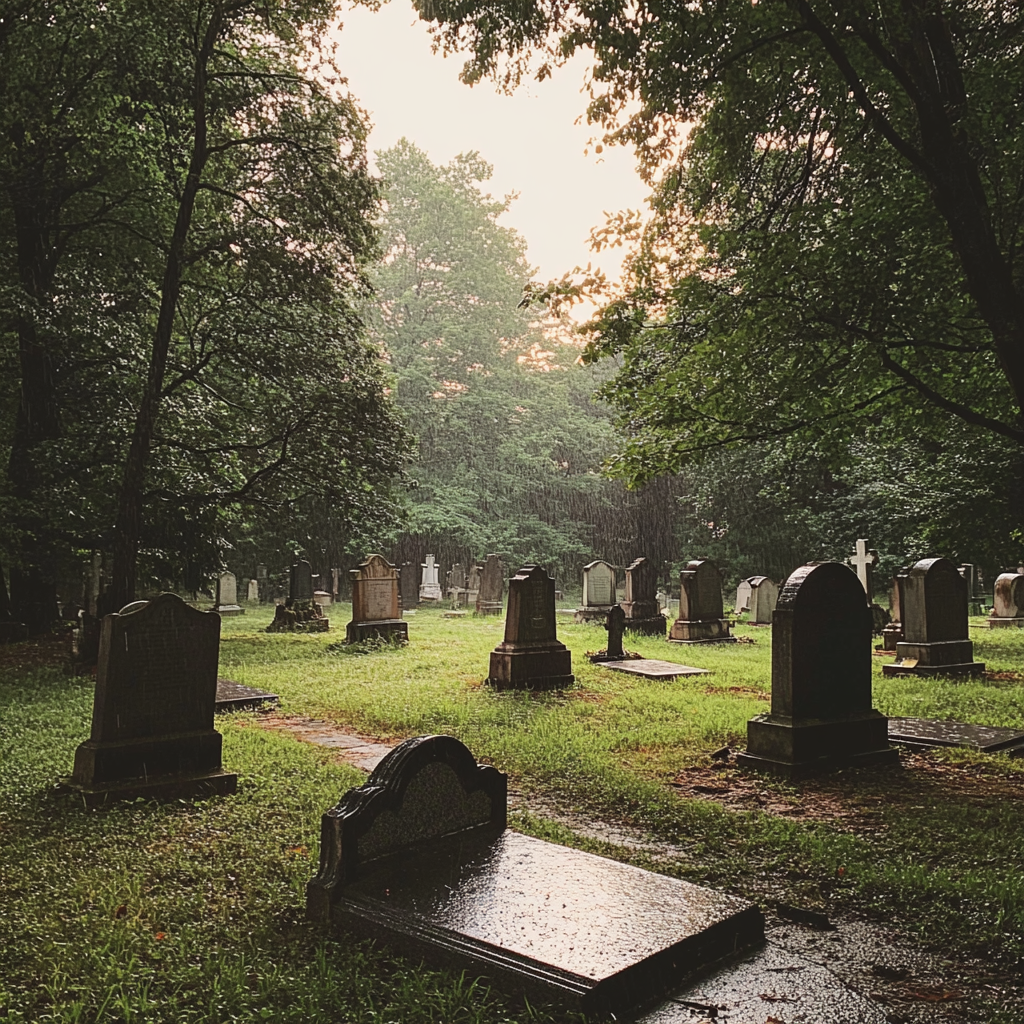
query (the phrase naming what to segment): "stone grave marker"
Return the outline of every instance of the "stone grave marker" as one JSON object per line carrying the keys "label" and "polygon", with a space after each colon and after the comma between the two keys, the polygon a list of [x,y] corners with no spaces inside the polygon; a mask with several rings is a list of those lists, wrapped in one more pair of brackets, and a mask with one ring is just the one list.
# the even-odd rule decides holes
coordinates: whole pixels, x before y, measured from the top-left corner
{"label": "stone grave marker", "polygon": [[451,602],[452,610],[457,609],[464,602],[466,591],[466,574],[462,563],[454,563],[447,577],[447,592]]}
{"label": "stone grave marker", "polygon": [[215,707],[216,712],[260,709],[279,703],[279,696],[271,692],[243,685],[231,680],[223,679],[217,679]]}
{"label": "stone grave marker", "polygon": [[481,576],[479,593],[477,599],[475,611],[475,615],[500,615],[503,608],[504,570],[500,558],[495,554],[488,554]]}
{"label": "stone grave marker", "polygon": [[372,554],[356,569],[351,571],[353,618],[346,627],[346,643],[353,643],[376,637],[388,639],[395,638],[404,641],[408,641],[408,623],[402,618],[399,594],[399,575],[397,570],[379,554]]}
{"label": "stone grave marker", "polygon": [[973,661],[973,643],[968,639],[967,584],[951,560],[943,558],[929,558],[918,561],[906,575],[901,596],[901,611],[903,638],[896,646],[896,661],[882,666],[884,675],[981,675],[985,664]]}
{"label": "stone grave marker", "polygon": [[220,618],[216,613],[194,610],[174,594],[164,594],[150,602],[136,602],[133,610],[105,616],[102,623],[91,736],[76,749],[73,775],[68,785],[82,794],[88,806],[97,806],[115,799],[139,796],[162,798],[234,793],[238,776],[221,768],[221,735],[213,728],[219,654]]}
{"label": "stone grave marker", "polygon": [[466,607],[472,606],[475,609],[479,593],[481,580],[482,568],[480,565],[474,563],[470,568],[467,576],[466,589]]}
{"label": "stone grave marker", "polygon": [[903,634],[901,618],[902,594],[904,583],[910,568],[903,568],[893,578],[889,593],[890,609],[890,620],[881,630],[882,641],[881,649],[894,652],[898,643],[903,639]]}
{"label": "stone grave marker", "polygon": [[422,573],[419,594],[419,601],[441,601],[443,596],[439,582],[439,567],[436,562],[434,555],[428,553],[424,562],[421,567]]}
{"label": "stone grave marker", "polygon": [[868,603],[872,603],[873,587],[873,567],[878,561],[877,551],[868,548],[868,541],[864,539],[857,539],[855,546],[855,553],[848,558],[848,562],[853,565],[866,594]]}
{"label": "stone grave marker", "polygon": [[322,817],[320,870],[307,886],[307,917],[337,926],[349,936],[384,941],[413,957],[487,979],[512,995],[558,1004],[593,1017],[633,1019],[639,1010],[727,957],[737,958],[765,941],[761,910],[747,901],[629,865],[511,831],[507,827],[507,778],[493,767],[477,764],[469,749],[450,736],[432,736],[409,739],[387,754],[363,786],[350,791]]}
{"label": "stone grave marker", "polygon": [[968,615],[979,615],[984,614],[984,608],[981,596],[981,573],[977,566],[971,563],[966,563],[958,566],[958,571],[967,583],[968,607]]}
{"label": "stone grave marker", "polygon": [[749,611],[751,598],[752,587],[749,579],[741,579],[737,587],[737,591],[734,610],[734,614],[738,616]]}
{"label": "stone grave marker", "polygon": [[244,614],[244,610],[237,602],[237,583],[235,575],[229,572],[224,572],[218,577],[216,587],[216,604],[213,610],[222,616],[232,616]]}
{"label": "stone grave marker", "polygon": [[610,564],[602,560],[595,560],[583,567],[583,583],[581,607],[574,613],[574,621],[581,623],[606,621],[609,610],[616,604],[616,571]]}
{"label": "stone grave marker", "polygon": [[751,590],[749,609],[750,614],[749,623],[757,625],[770,625],[772,621],[772,616],[778,600],[779,588],[771,579],[765,576],[756,576],[749,579]]}
{"label": "stone grave marker", "polygon": [[260,603],[267,603],[271,600],[270,589],[267,567],[263,562],[256,565],[256,578],[259,594],[259,599]]}
{"label": "stone grave marker", "polygon": [[405,612],[414,612],[419,602],[419,574],[416,563],[408,561],[402,564],[400,571],[400,587],[402,607]]}
{"label": "stone grave marker", "polygon": [[291,565],[289,573],[289,597],[293,602],[312,601],[314,593],[311,564],[305,560],[301,560]]}
{"label": "stone grave marker", "polygon": [[289,596],[285,602],[276,606],[274,620],[267,626],[265,631],[273,633],[282,632],[325,632],[329,630],[329,618],[324,616],[321,604],[316,600],[313,585],[313,576],[310,563],[305,560],[301,560],[291,566],[289,572]]}
{"label": "stone grave marker", "polygon": [[993,609],[987,620],[989,628],[1024,627],[1024,573],[1001,573],[995,580]]}
{"label": "stone grave marker", "polygon": [[903,717],[888,719],[889,742],[915,749],[928,749],[940,747],[965,747],[989,753],[1004,752],[1011,757],[1024,757],[1024,731],[1018,729],[980,725],[951,721]]}
{"label": "stone grave marker", "polygon": [[644,557],[638,557],[625,571],[626,579],[625,600],[621,603],[625,614],[625,630],[647,635],[665,636],[667,622],[658,603],[656,595],[657,583],[656,568]]}
{"label": "stone grave marker", "polygon": [[259,602],[259,584],[257,579],[249,579],[247,587],[247,600],[250,602]]}
{"label": "stone grave marker", "polygon": [[871,675],[872,619],[861,582],[847,566],[834,562],[808,564],[795,571],[784,584],[772,621],[772,712],[749,720],[747,751],[738,755],[739,764],[793,779],[843,765],[895,762],[899,755],[889,746],[886,718],[872,708]]}
{"label": "stone grave marker", "polygon": [[724,616],[721,575],[715,563],[708,559],[690,561],[680,577],[680,593],[679,616],[673,624],[669,636],[669,641],[687,644],[715,642],[736,642],[736,638],[731,635],[729,624]]}
{"label": "stone grave marker", "polygon": [[498,689],[553,689],[569,685],[574,681],[569,650],[556,638],[554,582],[540,566],[525,566],[509,582],[509,592],[504,641],[491,652],[488,683]]}

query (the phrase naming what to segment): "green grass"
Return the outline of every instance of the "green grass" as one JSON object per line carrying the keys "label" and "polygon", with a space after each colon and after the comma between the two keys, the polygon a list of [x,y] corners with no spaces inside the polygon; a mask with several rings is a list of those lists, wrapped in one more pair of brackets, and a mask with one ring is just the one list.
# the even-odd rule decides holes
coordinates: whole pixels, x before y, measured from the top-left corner
{"label": "green grass", "polygon": [[[482,686],[490,650],[503,637],[501,619],[444,620],[437,610],[421,610],[411,621],[408,647],[339,648],[349,607],[332,607],[333,630],[327,635],[266,635],[269,611],[257,609],[223,623],[221,675],[281,694],[281,712],[345,723],[379,739],[446,731],[510,774],[513,787],[593,818],[628,823],[675,850],[657,857],[583,837],[536,814],[520,813],[515,824],[526,831],[748,896],[768,906],[774,899],[873,915],[963,957],[985,954],[999,970],[1018,970],[1024,957],[1024,811],[1021,766],[1004,757],[954,751],[929,756],[931,766],[991,781],[992,792],[964,794],[907,772],[842,773],[840,795],[866,811],[871,827],[857,828],[843,820],[802,822],[682,799],[665,784],[724,744],[743,744],[747,719],[768,709],[771,630],[740,627],[756,643],[689,648],[627,635],[627,646],[645,655],[710,667],[715,674],[656,683],[594,667],[583,654],[604,645],[604,630],[559,620],[560,637],[572,650],[578,686],[561,694],[498,693]],[[329,751],[253,727],[251,714],[222,717],[225,765],[240,774],[239,794],[202,802],[130,803],[91,813],[53,785],[70,771],[74,748],[89,732],[92,685],[51,670],[27,670],[0,676],[0,1018],[12,1021],[480,1021],[564,1019],[545,1010],[528,1011],[459,977],[428,971],[363,944],[353,944],[303,920],[303,887],[315,869],[320,814],[363,775],[335,762]],[[875,704],[885,713],[956,718],[990,724],[1024,724],[1024,685],[1020,682],[883,679],[875,658]],[[972,631],[978,657],[1000,672],[1018,671],[1024,662],[1024,633]],[[797,789],[766,780],[763,787],[784,796]]]}

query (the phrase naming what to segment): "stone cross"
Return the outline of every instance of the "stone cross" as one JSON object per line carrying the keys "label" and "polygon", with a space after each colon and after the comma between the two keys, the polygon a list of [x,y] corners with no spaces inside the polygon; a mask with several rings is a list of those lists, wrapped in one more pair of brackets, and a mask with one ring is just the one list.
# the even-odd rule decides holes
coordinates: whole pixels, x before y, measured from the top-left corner
{"label": "stone cross", "polygon": [[873,565],[877,563],[878,559],[877,551],[868,548],[868,541],[864,539],[857,539],[855,547],[855,554],[848,558],[848,562],[854,566],[858,577],[866,592],[868,603],[871,603],[873,592]]}

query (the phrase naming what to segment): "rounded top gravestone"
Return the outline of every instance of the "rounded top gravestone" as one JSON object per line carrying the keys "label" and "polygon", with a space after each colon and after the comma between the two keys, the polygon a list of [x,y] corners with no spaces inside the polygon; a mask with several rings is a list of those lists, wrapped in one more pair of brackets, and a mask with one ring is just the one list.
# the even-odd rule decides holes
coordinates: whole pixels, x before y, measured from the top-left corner
{"label": "rounded top gravestone", "polygon": [[1014,618],[1024,615],[1024,574],[1016,573],[1003,573],[998,576],[995,582],[993,616],[998,617]]}
{"label": "rounded top gravestone", "polygon": [[723,615],[723,601],[721,585],[721,575],[715,563],[709,559],[691,560],[681,575],[681,589],[679,619],[696,621],[721,619]]}
{"label": "rounded top gravestone", "polygon": [[919,560],[911,569],[905,578],[901,609],[904,640],[910,643],[933,643],[964,640],[968,639],[968,611],[967,584],[952,561],[946,558],[937,557]]}

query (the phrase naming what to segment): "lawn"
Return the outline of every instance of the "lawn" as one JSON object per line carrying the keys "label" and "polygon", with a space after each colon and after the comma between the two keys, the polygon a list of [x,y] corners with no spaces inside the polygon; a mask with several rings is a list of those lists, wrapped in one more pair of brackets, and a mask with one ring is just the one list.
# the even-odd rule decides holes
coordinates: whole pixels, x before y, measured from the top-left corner
{"label": "lawn", "polygon": [[[631,651],[712,669],[713,675],[652,682],[594,667],[583,656],[604,644],[604,630],[559,619],[560,638],[572,649],[577,685],[563,694],[496,693],[482,685],[489,650],[502,638],[501,619],[444,619],[438,610],[422,609],[411,620],[408,647],[341,645],[348,607],[332,607],[332,632],[313,636],[267,635],[268,610],[255,608],[222,624],[221,675],[281,694],[281,713],[340,723],[382,740],[443,731],[459,737],[477,756],[506,770],[523,807],[514,822],[525,830],[749,897],[769,909],[779,899],[841,917],[856,914],[896,924],[918,943],[965,959],[983,957],[995,978],[1019,972],[1024,959],[1024,766],[1007,758],[956,751],[904,757],[901,768],[851,771],[797,786],[749,777],[709,756],[723,746],[743,745],[746,719],[769,708],[771,630],[740,626],[744,644],[688,648],[627,634]],[[564,1015],[514,1004],[466,979],[428,971],[365,944],[353,944],[303,920],[303,890],[316,865],[320,814],[363,776],[326,750],[256,726],[254,713],[220,716],[225,766],[240,773],[238,795],[201,802],[130,803],[91,813],[55,787],[89,728],[93,685],[45,665],[22,666],[9,657],[0,677],[0,1013],[9,1021],[446,1021],[565,1020]],[[977,656],[1000,677],[971,683],[882,677],[875,657],[875,704],[882,712],[1004,725],[1024,724],[1024,632],[972,630]],[[623,846],[565,827],[567,819],[622,826],[660,846]],[[999,1008],[974,992],[967,1007],[978,1020],[1020,1021],[1024,1007]],[[718,791],[755,797],[758,806],[732,806]],[[712,781],[695,800],[693,780]]]}

